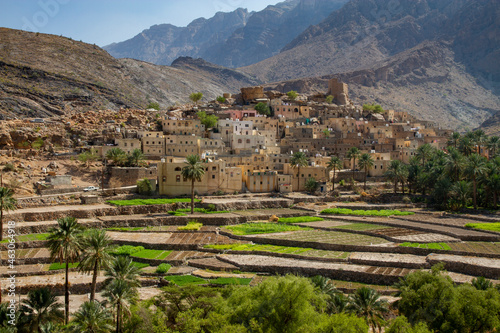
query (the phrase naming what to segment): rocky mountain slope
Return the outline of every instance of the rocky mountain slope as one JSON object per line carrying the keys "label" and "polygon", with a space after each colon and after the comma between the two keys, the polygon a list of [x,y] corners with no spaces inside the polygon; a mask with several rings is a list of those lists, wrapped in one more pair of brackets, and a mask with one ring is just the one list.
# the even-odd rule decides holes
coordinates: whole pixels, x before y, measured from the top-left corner
{"label": "rocky mountain slope", "polygon": [[207,20],[202,18],[195,20],[186,27],[177,27],[169,24],[155,25],[129,40],[103,47],[113,56],[119,58],[132,58],[146,61],[162,65],[170,65],[177,57],[186,56],[196,58],[200,57],[210,62],[228,67],[239,67],[252,64],[277,54],[281,49],[309,26],[320,22],[333,11],[339,8],[349,0],[288,0],[268,7],[258,13],[250,13],[245,9],[240,8],[230,13],[218,13],[213,17]]}
{"label": "rocky mountain slope", "polygon": [[145,30],[131,39],[118,43],[114,43],[103,48],[116,58],[131,58],[145,61],[161,65],[170,65],[177,57],[184,56],[199,57],[202,53],[213,45],[217,45],[228,39],[236,29],[244,27],[251,14],[245,9],[239,8],[232,12],[228,13],[219,12],[213,17],[209,19],[200,18],[195,20],[186,27],[177,27],[170,24],[155,25]]}
{"label": "rocky mountain slope", "polygon": [[212,99],[224,92],[238,92],[240,87],[258,84],[253,78],[240,72],[205,63],[195,70],[188,66],[189,61],[179,62],[176,67],[160,66],[132,59],[115,59],[99,47],[58,36],[0,28],[0,119],[23,117],[42,117],[67,113],[97,109],[118,109],[122,107],[145,108],[150,101],[157,101],[164,107],[180,102],[187,102],[189,94],[196,91],[202,91],[207,99]]}

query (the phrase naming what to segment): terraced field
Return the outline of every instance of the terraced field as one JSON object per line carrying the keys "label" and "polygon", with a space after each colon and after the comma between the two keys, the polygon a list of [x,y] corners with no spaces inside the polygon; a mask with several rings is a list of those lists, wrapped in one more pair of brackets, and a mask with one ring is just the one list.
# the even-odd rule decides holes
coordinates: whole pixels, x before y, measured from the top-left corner
{"label": "terraced field", "polygon": [[367,246],[386,244],[391,243],[384,239],[381,238],[358,234],[331,231],[317,230],[310,230],[306,231],[299,231],[282,234],[262,235],[258,235],[261,237],[299,241],[308,242],[316,242],[329,244],[352,245],[369,245]]}

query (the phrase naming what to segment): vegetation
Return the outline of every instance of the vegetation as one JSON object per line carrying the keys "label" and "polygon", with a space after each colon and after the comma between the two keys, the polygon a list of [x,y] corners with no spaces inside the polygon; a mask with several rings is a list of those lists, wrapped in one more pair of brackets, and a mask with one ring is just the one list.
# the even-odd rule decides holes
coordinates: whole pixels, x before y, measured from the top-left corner
{"label": "vegetation", "polygon": [[113,250],[112,253],[116,255],[120,255],[129,256],[142,251],[144,250],[144,247],[140,246],[124,245]]}
{"label": "vegetation", "polygon": [[297,91],[291,90],[293,91],[290,91],[286,93],[288,98],[290,99],[288,100],[294,101],[298,96],[298,95]]}
{"label": "vegetation", "polygon": [[[21,242],[38,241],[42,241],[47,239],[49,235],[49,233],[44,233],[42,234],[32,234],[22,235],[16,236],[16,242]],[[6,243],[10,240],[6,239],[0,242],[1,243]]]}
{"label": "vegetation", "polygon": [[195,221],[189,221],[187,225],[185,226],[178,227],[177,229],[183,231],[192,231],[196,230],[196,231],[200,230],[200,228],[204,225],[201,223],[199,223]]}
{"label": "vegetation", "polygon": [[[58,303],[56,296],[52,294],[51,290],[45,286],[43,288],[32,290],[28,292],[27,299],[23,300],[18,311],[20,312],[18,325],[23,328],[23,331],[28,332],[42,332],[42,328],[49,323],[55,323],[62,322],[64,317],[63,311],[61,310],[62,304]],[[7,330],[4,332],[11,332]]]}
{"label": "vegetation", "polygon": [[343,165],[342,161],[336,156],[332,156],[329,161],[327,165],[327,167],[329,170],[333,170],[332,187],[332,191],[334,191],[335,187],[335,185],[336,171],[342,169]]}
{"label": "vegetation", "polygon": [[226,98],[222,96],[218,96],[216,99],[216,101],[222,104],[226,103]]}
{"label": "vegetation", "polygon": [[319,188],[319,184],[316,180],[315,178],[311,177],[312,178],[308,178],[305,183],[305,189],[312,194]]}
{"label": "vegetation", "polygon": [[386,177],[394,183],[394,193],[397,193],[397,187],[399,183],[401,183],[402,191],[403,195],[405,193],[405,189],[404,185],[408,177],[408,170],[402,162],[398,160],[392,160],[388,168],[388,170],[385,174]]}
{"label": "vegetation", "polygon": [[159,265],[156,270],[156,273],[161,274],[166,274],[169,270],[171,267],[171,265],[166,263],[163,263]]}
{"label": "vegetation", "polygon": [[191,101],[193,101],[197,106],[198,104],[198,103],[203,97],[203,93],[199,92],[195,92],[197,93],[191,93],[189,97]]}
{"label": "vegetation", "polygon": [[[162,199],[142,199],[120,200],[114,200],[106,201],[109,203],[118,206],[127,206],[148,205],[160,205],[176,203],[182,203],[191,202],[191,199],[186,198],[168,199],[160,198]],[[199,199],[195,199],[195,203],[196,202],[202,201]]]}
{"label": "vegetation", "polygon": [[84,166],[88,168],[90,164],[90,162],[98,161],[100,158],[97,152],[98,151],[93,148],[91,148],[91,149],[82,153],[78,155],[78,160],[86,165]]}
{"label": "vegetation", "polygon": [[69,264],[75,262],[78,258],[82,250],[82,235],[83,227],[78,223],[76,218],[72,217],[57,218],[58,225],[51,229],[47,246],[49,249],[52,260],[58,260],[62,265],[63,261],[66,265],[65,270],[65,324],[68,324],[69,320]]}
{"label": "vegetation", "polygon": [[270,223],[247,223],[238,225],[224,227],[229,230],[236,235],[250,235],[254,234],[275,233],[290,231],[298,231],[313,230],[310,228],[306,228],[293,225],[282,224]]}
{"label": "vegetation", "polygon": [[15,210],[17,201],[13,196],[14,194],[13,190],[10,189],[5,187],[0,187],[0,241],[3,241],[3,217],[4,211],[6,211]]}
{"label": "vegetation", "polygon": [[368,111],[376,113],[384,113],[384,109],[381,106],[374,103],[372,104],[364,104],[363,107],[363,111]]}
{"label": "vegetation", "polygon": [[201,182],[202,179],[205,173],[205,169],[200,159],[199,155],[188,155],[186,158],[187,165],[181,169],[181,173],[183,177],[191,181],[191,214],[195,213],[194,212],[194,193],[195,181]]}
{"label": "vegetation", "polygon": [[96,301],[87,301],[81,305],[79,309],[74,314],[74,318],[70,325],[72,332],[81,332],[104,333],[111,332],[113,329],[113,318],[111,312],[100,303]]}
{"label": "vegetation", "polygon": [[217,124],[218,118],[214,115],[207,115],[205,111],[199,111],[198,113],[197,111],[197,116],[201,122],[201,124],[205,126],[205,130],[207,131],[211,128],[213,128],[217,126]]}
{"label": "vegetation", "polygon": [[[50,264],[50,265],[48,270],[50,271],[55,270],[59,270],[67,268],[65,263],[56,263],[58,262]],[[76,263],[69,263],[69,268],[77,268],[79,264],[78,262]]]}
{"label": "vegetation", "polygon": [[195,276],[189,275],[180,275],[182,276],[176,275],[172,275],[174,276],[168,276],[164,277],[165,280],[170,281],[174,283],[179,286],[193,285],[202,284],[206,284],[207,282],[206,280]]}
{"label": "vegetation", "polygon": [[444,243],[416,243],[406,242],[401,244],[398,246],[407,247],[411,247],[427,249],[438,250],[451,250],[451,248],[448,244]]}
{"label": "vegetation", "polygon": [[162,260],[172,253],[172,250],[162,250],[146,249],[142,249],[144,250],[137,251],[131,254],[131,256],[136,258],[155,259]]}
{"label": "vegetation", "polygon": [[352,178],[354,182],[354,172],[356,168],[356,159],[359,158],[360,154],[360,150],[356,147],[353,147],[347,152],[346,157],[350,160],[352,160]]}
{"label": "vegetation", "polygon": [[328,95],[325,99],[326,103],[331,104],[333,101],[334,97],[332,95]]}
{"label": "vegetation", "polygon": [[297,217],[293,217],[283,218],[279,218],[278,222],[281,223],[303,223],[308,222],[323,221],[324,219],[320,217],[312,216],[301,216]]}
{"label": "vegetation", "polygon": [[160,109],[160,104],[157,102],[149,102],[149,103],[146,108],[147,109],[153,109],[159,111]]}
{"label": "vegetation", "polygon": [[3,168],[2,170],[5,172],[11,172],[16,170],[15,166],[11,163],[7,163]]}
{"label": "vegetation", "polygon": [[151,195],[154,191],[153,187],[150,180],[146,178],[142,178],[144,179],[137,181],[137,185],[138,193],[140,194],[147,195]]}
{"label": "vegetation", "polygon": [[292,156],[290,160],[290,164],[293,169],[297,168],[297,176],[299,187],[300,189],[300,168],[303,167],[308,166],[309,160],[309,158],[303,152],[299,151],[300,152],[295,152]]}
{"label": "vegetation", "polygon": [[366,191],[366,186],[368,170],[374,167],[374,161],[370,154],[366,153],[362,153],[359,159],[358,163],[360,168],[364,170],[364,191]]}
{"label": "vegetation", "polygon": [[268,116],[271,114],[270,109],[267,103],[260,102],[258,103],[257,103],[254,109],[259,113],[259,114]]}
{"label": "vegetation", "polygon": [[500,223],[469,223],[465,225],[466,228],[470,228],[484,230],[492,231],[496,232],[500,232]]}
{"label": "vegetation", "polygon": [[354,210],[342,208],[332,208],[321,211],[321,214],[329,215],[333,215],[337,214],[342,215],[346,215],[369,216],[381,216],[385,217],[390,216],[397,216],[414,215],[414,212],[404,212],[397,210]]}

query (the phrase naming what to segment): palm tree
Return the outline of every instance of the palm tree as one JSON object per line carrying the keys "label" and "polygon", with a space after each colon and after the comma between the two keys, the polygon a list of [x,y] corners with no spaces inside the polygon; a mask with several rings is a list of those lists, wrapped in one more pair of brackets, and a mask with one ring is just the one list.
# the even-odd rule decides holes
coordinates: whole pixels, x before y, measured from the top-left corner
{"label": "palm tree", "polygon": [[205,173],[205,169],[200,159],[199,155],[190,155],[186,157],[186,161],[188,165],[183,167],[181,171],[182,176],[187,179],[191,181],[191,214],[195,213],[194,212],[194,189],[195,181],[201,181]]}
{"label": "palm tree", "polygon": [[65,324],[67,324],[69,320],[69,263],[76,261],[81,251],[81,238],[83,227],[78,223],[76,218],[72,217],[66,217],[57,219],[58,226],[50,230],[50,234],[48,237],[48,243],[47,245],[50,251],[51,257],[54,260],[59,260],[60,263],[65,262]]}
{"label": "palm tree", "polygon": [[121,149],[116,147],[111,149],[106,153],[105,158],[113,161],[113,164],[118,165],[124,165],[127,158],[127,154]]}
{"label": "palm tree", "polygon": [[483,145],[483,144],[487,143],[487,138],[485,132],[482,130],[476,130],[472,132],[473,141],[474,143],[477,147],[477,154],[481,154],[481,148]]}
{"label": "palm tree", "polygon": [[473,154],[468,157],[468,160],[466,164],[465,173],[473,182],[473,197],[474,209],[477,209],[477,179],[487,173],[486,161],[485,158],[477,154]]}
{"label": "palm tree", "polygon": [[388,311],[388,305],[387,301],[380,299],[380,294],[368,287],[362,287],[357,289],[355,293],[350,296],[348,307],[347,309],[355,314],[359,317],[364,317],[368,324],[372,327],[372,331],[375,332],[377,327],[380,333],[384,320],[382,315]]}
{"label": "palm tree", "polygon": [[311,281],[316,288],[323,293],[332,296],[337,293],[339,293],[338,289],[335,287],[332,280],[323,276],[319,275],[318,275],[311,278]]}
{"label": "palm tree", "polygon": [[123,256],[118,256],[105,271],[106,280],[104,282],[105,285],[109,285],[113,281],[118,279],[123,280],[133,287],[140,287],[139,277],[140,273],[140,269],[135,266],[130,258]]}
{"label": "palm tree", "polygon": [[460,174],[463,168],[464,164],[464,160],[463,156],[457,149],[450,147],[448,150],[449,154],[447,155],[446,156],[446,163],[445,170],[449,177],[456,181],[460,181]]}
{"label": "palm tree", "polygon": [[422,166],[425,167],[426,163],[432,156],[434,152],[434,148],[429,144],[425,144],[417,148],[416,156],[422,161]]}
{"label": "palm tree", "polygon": [[293,154],[290,161],[290,164],[292,168],[297,168],[298,172],[297,175],[298,183],[297,192],[300,188],[300,168],[308,165],[309,160],[305,153],[298,151]]}
{"label": "palm tree", "polygon": [[108,285],[103,295],[108,298],[113,307],[115,307],[116,311],[116,332],[121,333],[122,331],[123,312],[130,313],[130,304],[134,302],[137,294],[137,288],[128,283],[123,279],[115,279]]}
{"label": "palm tree", "polygon": [[141,150],[142,149],[134,149],[128,157],[129,163],[130,165],[135,167],[139,166],[144,159],[144,155]]}
{"label": "palm tree", "polygon": [[111,313],[99,303],[96,301],[87,301],[81,305],[78,311],[74,313],[74,318],[71,323],[71,328],[73,332],[100,333],[107,333],[113,330],[112,320],[113,321]]}
{"label": "palm tree", "polygon": [[449,146],[453,146],[456,150],[457,149],[461,136],[459,132],[453,132],[447,142],[448,147]]}
{"label": "palm tree", "polygon": [[490,160],[487,164],[487,173],[482,177],[481,181],[484,185],[489,194],[491,194],[493,198],[493,208],[497,210],[498,195],[500,191],[500,157]]}
{"label": "palm tree", "polygon": [[21,316],[20,317],[21,321],[20,325],[29,332],[42,332],[41,327],[44,324],[54,321],[62,321],[64,317],[63,311],[61,310],[62,304],[58,303],[55,295],[53,295],[50,289],[45,287],[39,289],[35,289],[28,292],[27,299],[22,302],[20,309]]}
{"label": "palm tree", "polygon": [[470,183],[464,180],[456,182],[450,187],[450,196],[459,204],[460,208],[465,208],[470,197],[471,190],[470,189]]}
{"label": "palm tree", "polygon": [[15,210],[17,201],[13,196],[14,192],[10,189],[5,187],[0,187],[0,241],[4,240],[3,239],[3,215],[4,211]]}
{"label": "palm tree", "polygon": [[372,168],[374,165],[374,161],[370,154],[366,153],[363,153],[359,158],[358,164],[361,169],[364,169],[364,191],[366,191],[366,186],[367,176],[368,170]]}
{"label": "palm tree", "polygon": [[474,153],[474,144],[472,138],[469,136],[462,136],[459,141],[459,145],[458,148],[463,155],[468,156]]}
{"label": "palm tree", "polygon": [[500,137],[496,136],[491,136],[493,137],[490,137],[486,144],[488,149],[491,153],[490,155],[489,153],[489,158],[494,158],[500,148]]}
{"label": "palm tree", "polygon": [[408,171],[404,164],[401,161],[397,160],[393,160],[390,164],[386,173],[385,174],[386,177],[394,183],[394,192],[396,195],[397,191],[397,186],[400,181],[402,185],[402,191],[404,195],[404,183],[406,180],[408,176]]}
{"label": "palm tree", "polygon": [[472,286],[476,288],[478,290],[486,290],[490,288],[493,288],[493,283],[489,280],[481,276],[480,277],[474,278],[471,283],[472,283]]}
{"label": "palm tree", "polygon": [[339,157],[335,156],[332,156],[327,165],[327,166],[329,170],[333,170],[332,187],[332,191],[334,191],[335,181],[336,175],[336,171],[342,169],[343,164]]}
{"label": "palm tree", "polygon": [[352,178],[354,182],[354,172],[356,164],[356,160],[359,156],[360,155],[360,151],[357,147],[353,147],[347,152],[346,156],[349,160],[353,160],[352,163]]}
{"label": "palm tree", "polygon": [[91,289],[90,301],[94,301],[95,296],[98,271],[109,267],[114,258],[110,253],[112,244],[112,241],[110,237],[106,235],[106,230],[91,229],[84,237],[82,243],[83,251],[78,269],[82,272],[93,274]]}

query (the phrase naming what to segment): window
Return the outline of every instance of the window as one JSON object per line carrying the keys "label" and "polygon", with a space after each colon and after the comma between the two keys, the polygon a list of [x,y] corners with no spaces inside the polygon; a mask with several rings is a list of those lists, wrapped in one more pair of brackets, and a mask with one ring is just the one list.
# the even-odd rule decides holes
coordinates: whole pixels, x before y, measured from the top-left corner
{"label": "window", "polygon": [[177,167],[176,166],[175,171],[181,171],[181,167]]}
{"label": "window", "polygon": [[242,143],[242,139],[238,139],[238,143],[242,144],[240,143]]}
{"label": "window", "polygon": [[216,171],[217,169],[217,167],[215,166],[211,168],[213,169],[211,170]]}
{"label": "window", "polygon": [[162,178],[162,182],[166,182],[166,176],[163,176]]}
{"label": "window", "polygon": [[250,139],[246,139],[246,143],[249,144],[250,144]]}
{"label": "window", "polygon": [[180,175],[177,175],[176,178],[176,182],[180,182]]}
{"label": "window", "polygon": [[212,179],[215,179],[215,175],[212,175]]}

